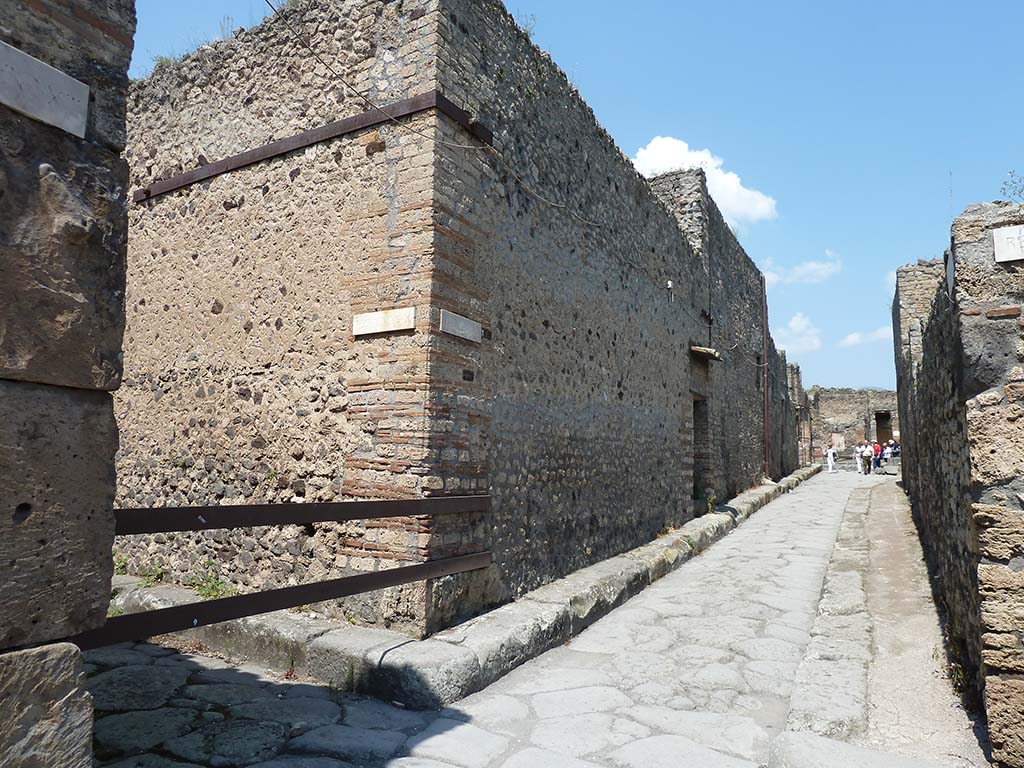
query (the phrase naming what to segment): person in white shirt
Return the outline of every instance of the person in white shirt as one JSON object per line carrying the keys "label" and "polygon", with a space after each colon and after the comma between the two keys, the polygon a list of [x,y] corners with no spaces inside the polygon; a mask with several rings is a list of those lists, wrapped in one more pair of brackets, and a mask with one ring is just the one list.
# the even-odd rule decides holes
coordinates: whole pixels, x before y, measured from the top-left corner
{"label": "person in white shirt", "polygon": [[830,446],[826,451],[826,456],[828,467],[828,473],[835,473],[836,450],[834,446]]}
{"label": "person in white shirt", "polygon": [[859,442],[854,448],[854,457],[856,461],[857,471],[858,475],[863,473],[863,466],[862,451],[863,445]]}
{"label": "person in white shirt", "polygon": [[869,475],[872,471],[872,466],[874,458],[874,452],[871,442],[865,441],[862,448],[862,459],[864,466],[864,474]]}

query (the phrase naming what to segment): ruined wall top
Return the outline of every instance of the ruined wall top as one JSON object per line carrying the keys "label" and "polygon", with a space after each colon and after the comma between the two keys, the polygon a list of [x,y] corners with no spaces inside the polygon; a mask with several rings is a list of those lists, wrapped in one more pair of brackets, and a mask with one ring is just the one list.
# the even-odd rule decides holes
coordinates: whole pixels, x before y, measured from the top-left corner
{"label": "ruined wall top", "polygon": [[[897,268],[896,288],[893,301],[893,326],[899,354],[910,355],[915,362],[919,361],[922,351],[921,337],[936,295],[944,279],[944,265],[941,259],[921,260],[915,263]],[[902,365],[901,361],[897,358],[897,368]]]}
{"label": "ruined wall top", "polygon": [[1024,302],[1024,260],[1008,262],[995,262],[992,229],[1024,224],[1024,205],[1000,201],[969,206],[953,223],[951,230],[952,254],[955,260],[956,300],[961,310],[983,307],[993,302],[1008,301]]}
{"label": "ruined wall top", "polygon": [[828,396],[859,395],[870,395],[874,397],[889,395],[895,397],[896,392],[892,390],[887,390],[879,388],[853,388],[831,387],[822,387],[814,384],[809,391],[812,395],[817,396],[823,395]]}
{"label": "ruined wall top", "polygon": [[[130,139],[128,155],[133,183],[140,186],[261,145],[371,109],[349,86],[365,93],[380,105],[436,89],[437,1],[412,0],[402,3],[359,0],[292,0],[258,26],[239,30],[229,39],[207,44],[175,61],[160,61],[148,78],[132,82],[128,98]],[[296,33],[332,68],[330,72],[296,37]]]}
{"label": "ruined wall top", "polygon": [[711,198],[706,183],[706,176],[702,168],[694,168],[669,172],[650,178],[649,182],[656,195],[676,217],[680,228],[695,252],[704,253],[708,248],[711,211],[718,208]]}

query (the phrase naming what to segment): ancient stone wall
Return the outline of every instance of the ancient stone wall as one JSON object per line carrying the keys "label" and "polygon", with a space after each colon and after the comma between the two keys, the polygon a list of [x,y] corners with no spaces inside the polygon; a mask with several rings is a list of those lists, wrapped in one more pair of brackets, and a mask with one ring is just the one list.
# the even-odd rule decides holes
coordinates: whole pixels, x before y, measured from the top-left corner
{"label": "ancient stone wall", "polygon": [[[1024,260],[995,263],[992,229],[1024,223],[1024,206],[997,203],[969,207],[952,225],[952,243],[944,272],[934,263],[900,270],[893,313],[899,320],[896,353],[902,406],[910,415],[914,435],[909,443],[910,487],[915,515],[936,582],[949,611],[954,651],[962,650],[972,688],[983,694],[995,760],[999,766],[1024,767],[1024,648],[1020,647],[1024,629],[1024,461],[1024,405],[1024,326],[1020,321],[1024,292]],[[921,312],[928,283],[934,292],[930,309]],[[915,324],[921,328],[919,349],[916,345]]]}
{"label": "ancient stone wall", "polygon": [[[342,73],[382,102],[436,88],[494,133],[494,154],[449,116],[429,110],[391,125],[341,136],[149,200],[132,208],[125,385],[117,404],[122,433],[119,502],[129,507],[491,492],[489,517],[446,517],[435,522],[381,521],[371,527],[323,525],[120,540],[119,547],[133,572],[161,568],[177,582],[209,573],[242,590],[266,588],[490,547],[496,567],[344,603],[340,610],[352,619],[421,634],[645,541],[703,508],[706,488],[722,499],[759,482],[765,466],[764,395],[768,388],[768,467],[776,478],[797,466],[796,426],[784,356],[763,340],[762,278],[721,217],[699,172],[676,174],[659,201],[549,58],[538,51],[498,2],[450,0],[401,4],[337,0],[289,4],[289,19]],[[279,20],[270,21],[159,69],[131,92],[132,179],[137,186],[365,109],[297,45]],[[353,337],[356,313],[410,307],[417,313],[413,329]],[[703,419],[706,465],[694,483],[694,418]],[[480,323],[479,335],[450,333],[453,322]],[[693,345],[720,349],[721,361],[690,350]]]}
{"label": "ancient stone wall", "polygon": [[[498,2],[443,2],[439,80],[444,92],[495,132],[495,143],[508,165],[494,163],[487,155],[441,144],[437,185],[446,241],[438,250],[454,257],[438,259],[438,298],[444,305],[481,323],[488,332],[480,347],[440,339],[452,362],[446,373],[453,391],[445,396],[456,434],[465,436],[469,457],[484,456],[494,500],[492,539],[502,594],[513,595],[646,540],[689,517],[692,499],[710,485],[720,498],[755,483],[763,472],[762,292],[759,272],[735,241],[707,193],[702,174],[691,172],[646,182],[618,150],[561,71],[533,45]],[[773,431],[778,436],[788,404],[784,362],[770,347]],[[707,362],[690,354],[691,344],[721,348],[723,360]],[[458,476],[476,476],[476,461],[445,468]],[[694,454],[713,457],[702,478],[694,476]],[[692,445],[703,432],[693,420],[708,419],[710,445]],[[786,460],[772,445],[772,465],[778,473]],[[473,375],[473,387],[461,385],[463,370]]]}
{"label": "ancient stone wall", "polygon": [[794,417],[795,422],[796,446],[797,453],[796,458],[797,466],[806,466],[814,461],[813,436],[812,430],[813,426],[811,400],[803,386],[800,365],[790,363],[787,367],[787,378],[790,402],[795,412]]}
{"label": "ancient stone wall", "polygon": [[[38,90],[50,94],[57,111],[34,111],[7,87],[0,89],[0,424],[0,499],[0,547],[5,566],[0,584],[0,652],[0,733],[0,765],[91,766],[91,700],[81,686],[81,662],[78,647],[65,643],[42,645],[104,624],[112,569],[114,462],[117,438],[110,392],[120,385],[125,262],[127,169],[123,160],[125,96],[135,23],[132,0],[41,0],[32,3],[2,2],[0,44],[24,53],[5,51],[5,65],[16,59],[15,77],[24,84],[39,76]],[[42,62],[89,88],[80,102],[57,95],[65,92]],[[70,119],[85,112],[83,137]]]}
{"label": "ancient stone wall", "polygon": [[936,295],[945,279],[943,260],[920,260],[914,264],[903,266],[897,270],[897,282],[893,305],[894,346],[899,416],[901,427],[901,472],[904,489],[913,496],[917,493],[919,470],[915,460],[920,452],[916,445],[920,432],[915,422],[917,408],[913,401],[917,387],[912,385],[923,356],[923,336]]}
{"label": "ancient stone wall", "polygon": [[[898,439],[901,435],[896,391],[869,389],[825,388],[815,386],[809,390],[813,421],[815,452],[818,457],[830,445],[835,444],[842,458],[852,456],[853,447],[862,440],[887,439],[885,434]],[[887,414],[889,429],[885,431],[885,416],[880,421],[878,414]],[[879,435],[880,425],[883,431]]]}
{"label": "ancient stone wall", "polygon": [[760,273],[723,218],[708,191],[704,172],[698,169],[664,174],[651,180],[652,189],[673,214],[697,258],[685,285],[691,313],[698,328],[696,342],[720,350],[725,365],[713,366],[711,406],[714,414],[715,466],[721,468],[718,480],[719,494],[731,496],[752,484],[754,478],[763,474],[764,446],[763,389],[767,373],[769,412],[769,474],[775,478],[797,467],[795,435],[784,354],[777,351],[769,334],[765,365],[762,332],[764,319],[763,290]]}
{"label": "ancient stone wall", "polygon": [[[423,112],[400,126],[387,124],[313,145],[131,207],[125,385],[116,399],[120,432],[118,503],[126,507],[329,500],[348,497],[415,497],[441,486],[430,477],[427,399],[428,364],[423,335],[428,330],[434,236],[431,219],[435,114]],[[430,3],[337,2],[295,2],[278,18],[165,65],[131,88],[129,120],[131,178],[135,187],[368,109],[367,105],[313,59],[282,22],[293,24],[344,79],[382,104],[434,89],[432,31],[438,21]],[[278,587],[424,560],[429,555],[430,523],[409,519],[120,538],[118,546],[132,572],[163,571],[167,578],[183,583],[209,575],[244,590]],[[413,585],[344,601],[346,614],[363,623],[386,621],[395,628],[422,631],[424,587]],[[399,307],[414,308],[415,329],[353,339],[353,315]]]}

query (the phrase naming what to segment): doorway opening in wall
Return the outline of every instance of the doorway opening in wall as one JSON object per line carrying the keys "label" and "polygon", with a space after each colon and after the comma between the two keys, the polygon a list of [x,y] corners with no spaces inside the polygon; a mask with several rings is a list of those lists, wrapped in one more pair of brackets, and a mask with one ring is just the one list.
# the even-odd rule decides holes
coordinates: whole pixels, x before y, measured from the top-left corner
{"label": "doorway opening in wall", "polygon": [[885,443],[893,437],[891,412],[887,411],[879,411],[875,413],[876,439],[879,443]]}
{"label": "doorway opening in wall", "polygon": [[709,491],[714,492],[711,458],[711,434],[709,401],[703,397],[694,397],[692,405],[693,415],[693,497],[698,503],[697,514],[701,514],[704,510],[700,505],[704,502]]}

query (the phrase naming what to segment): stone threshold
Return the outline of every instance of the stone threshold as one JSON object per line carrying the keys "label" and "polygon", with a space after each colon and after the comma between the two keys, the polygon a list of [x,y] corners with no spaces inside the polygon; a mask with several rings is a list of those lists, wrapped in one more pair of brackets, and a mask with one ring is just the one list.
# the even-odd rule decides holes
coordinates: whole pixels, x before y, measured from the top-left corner
{"label": "stone threshold", "polygon": [[[214,651],[319,682],[340,690],[364,693],[414,709],[431,709],[446,706],[486,687],[526,661],[564,643],[644,589],[705,550],[762,507],[822,470],[820,464],[802,468],[775,483],[768,481],[746,491],[716,509],[647,544],[578,571],[535,590],[507,604],[420,641],[392,631],[348,625],[286,610],[193,629],[192,636]],[[197,602],[200,598],[192,591],[177,587],[140,588],[136,579],[115,576],[113,606],[129,613]]]}

